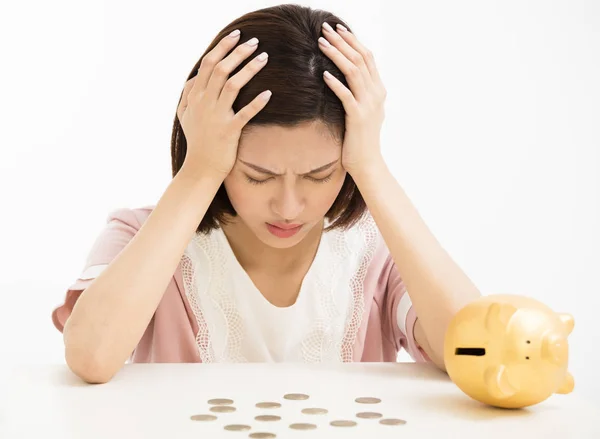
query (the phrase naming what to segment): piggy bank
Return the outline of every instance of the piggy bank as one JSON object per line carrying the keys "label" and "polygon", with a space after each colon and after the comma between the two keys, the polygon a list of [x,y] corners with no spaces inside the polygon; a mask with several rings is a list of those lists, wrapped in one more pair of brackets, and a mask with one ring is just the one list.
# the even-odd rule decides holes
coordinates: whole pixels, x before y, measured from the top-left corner
{"label": "piggy bank", "polygon": [[445,336],[444,359],[447,372],[451,380],[465,393],[472,398],[488,405],[505,408],[520,408],[533,405],[543,401],[555,393],[564,394],[570,393],[574,387],[573,377],[568,371],[568,337],[574,326],[574,318],[568,314],[558,313],[536,300],[524,296],[499,294],[481,297],[465,306],[455,315],[448,328]]}

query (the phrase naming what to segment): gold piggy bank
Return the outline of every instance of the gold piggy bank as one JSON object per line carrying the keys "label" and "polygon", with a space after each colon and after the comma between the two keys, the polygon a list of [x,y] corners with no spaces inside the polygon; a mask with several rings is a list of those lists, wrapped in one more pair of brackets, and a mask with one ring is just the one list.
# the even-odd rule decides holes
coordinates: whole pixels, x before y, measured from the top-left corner
{"label": "gold piggy bank", "polygon": [[555,393],[564,394],[570,393],[574,387],[573,377],[568,371],[568,337],[575,325],[572,315],[558,313],[536,300],[524,296],[499,294],[481,297],[462,308],[454,317],[449,326],[445,337],[444,360],[449,377],[462,391],[472,398],[488,405],[505,408],[520,408],[536,404],[543,401]]}

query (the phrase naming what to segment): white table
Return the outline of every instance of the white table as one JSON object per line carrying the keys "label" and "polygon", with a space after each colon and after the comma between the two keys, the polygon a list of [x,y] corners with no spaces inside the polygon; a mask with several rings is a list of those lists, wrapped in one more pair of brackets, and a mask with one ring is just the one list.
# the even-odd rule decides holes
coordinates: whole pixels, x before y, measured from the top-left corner
{"label": "white table", "polygon": [[[570,395],[555,395],[541,404],[522,410],[503,410],[484,406],[464,395],[445,375],[428,365],[411,363],[338,365],[248,364],[224,365],[176,364],[129,364],[109,383],[102,385],[88,385],[82,382],[64,366],[25,366],[16,368],[8,380],[8,392],[0,397],[0,439],[55,437],[63,439],[122,438],[166,439],[203,438],[248,438],[250,433],[260,431],[273,432],[280,438],[443,438],[447,437],[501,439],[532,438],[600,438],[600,408],[581,398],[576,391]],[[234,399],[235,413],[216,414],[217,420],[207,422],[191,421],[193,414],[210,413],[207,401],[212,398]],[[405,419],[407,424],[395,426],[380,425],[377,419],[358,419],[355,414],[362,411],[376,411],[388,417]],[[289,424],[305,421],[317,425],[315,430],[301,431],[289,429]],[[358,422],[355,427],[332,427],[329,422],[337,419],[349,419]],[[300,412],[304,407],[318,407],[330,410],[326,415],[308,415]],[[257,409],[254,404],[261,401],[279,401],[283,406],[273,409]],[[277,414],[283,419],[275,422],[260,422],[253,419],[260,414]],[[376,405],[357,404],[355,398],[363,396],[380,398],[382,402]],[[290,401],[283,398],[286,393],[304,393],[311,397],[305,401]],[[229,424],[246,424],[252,427],[250,431],[225,431],[224,426]]]}

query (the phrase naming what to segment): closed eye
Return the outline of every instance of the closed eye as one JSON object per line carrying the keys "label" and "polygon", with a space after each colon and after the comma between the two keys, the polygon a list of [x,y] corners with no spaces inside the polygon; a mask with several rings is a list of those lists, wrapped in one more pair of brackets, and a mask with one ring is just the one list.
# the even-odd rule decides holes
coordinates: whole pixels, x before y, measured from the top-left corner
{"label": "closed eye", "polygon": [[[317,183],[325,183],[331,180],[333,173],[333,172],[327,176],[323,178],[317,178],[308,176],[304,177],[310,181]],[[275,177],[272,177],[262,180],[255,179],[247,175],[246,174],[246,178],[249,183],[256,185],[264,184],[270,180],[274,178]]]}
{"label": "closed eye", "polygon": [[257,185],[263,184],[272,179],[273,177],[268,178],[264,180],[258,180],[251,177],[250,176],[246,176],[247,181],[252,184]]}
{"label": "closed eye", "polygon": [[325,183],[331,180],[333,173],[333,172],[327,176],[323,178],[316,178],[308,176],[306,178],[316,183]]}

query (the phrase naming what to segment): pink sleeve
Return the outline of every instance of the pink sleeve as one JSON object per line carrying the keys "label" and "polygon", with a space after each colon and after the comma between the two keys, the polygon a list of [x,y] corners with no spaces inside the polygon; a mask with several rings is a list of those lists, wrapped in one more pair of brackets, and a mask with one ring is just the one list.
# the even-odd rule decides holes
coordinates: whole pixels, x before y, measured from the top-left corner
{"label": "pink sleeve", "polygon": [[58,330],[62,332],[65,324],[72,311],[75,304],[80,295],[120,252],[128,243],[140,227],[140,221],[133,210],[125,209],[120,209],[111,213],[107,219],[107,224],[96,239],[88,255],[82,271],[77,279],[67,289],[64,302],[53,311],[52,316],[53,323]]}
{"label": "pink sleeve", "polygon": [[423,349],[417,343],[414,336],[414,329],[417,319],[417,317],[405,285],[395,264],[390,255],[386,264],[389,271],[387,283],[386,302],[386,307],[385,311],[388,315],[388,320],[392,326],[391,331],[393,339],[397,346],[397,351],[402,347],[407,351],[414,361],[419,362],[427,362],[431,361]]}

